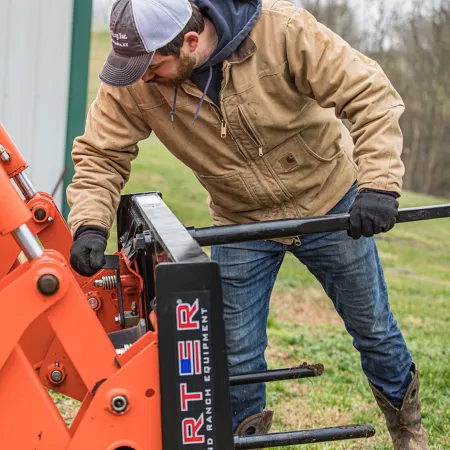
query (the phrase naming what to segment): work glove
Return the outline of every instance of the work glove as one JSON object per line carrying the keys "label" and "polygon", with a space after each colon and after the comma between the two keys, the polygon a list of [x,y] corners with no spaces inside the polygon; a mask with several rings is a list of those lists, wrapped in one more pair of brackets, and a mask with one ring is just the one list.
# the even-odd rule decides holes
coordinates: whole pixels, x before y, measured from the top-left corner
{"label": "work glove", "polygon": [[356,198],[354,203],[350,211],[350,228],[348,232],[349,236],[356,240],[360,239],[361,236],[370,237],[382,233],[387,232],[393,228],[396,222],[399,204],[397,200],[398,194],[388,191],[366,190],[362,190]]}
{"label": "work glove", "polygon": [[105,263],[105,253],[107,245],[107,230],[103,228],[95,226],[83,226],[78,229],[74,237],[74,243],[72,246],[70,253],[70,263],[73,269],[82,276],[90,277],[104,267]]}

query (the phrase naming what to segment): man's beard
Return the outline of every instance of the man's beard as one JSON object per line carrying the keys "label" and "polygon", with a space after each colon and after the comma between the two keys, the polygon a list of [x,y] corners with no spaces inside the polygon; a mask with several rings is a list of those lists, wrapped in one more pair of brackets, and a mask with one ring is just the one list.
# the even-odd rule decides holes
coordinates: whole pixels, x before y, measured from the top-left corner
{"label": "man's beard", "polygon": [[173,78],[156,77],[151,80],[152,83],[156,83],[171,86],[179,86],[190,78],[195,67],[196,62],[195,58],[181,55],[179,59],[179,68],[177,76]]}

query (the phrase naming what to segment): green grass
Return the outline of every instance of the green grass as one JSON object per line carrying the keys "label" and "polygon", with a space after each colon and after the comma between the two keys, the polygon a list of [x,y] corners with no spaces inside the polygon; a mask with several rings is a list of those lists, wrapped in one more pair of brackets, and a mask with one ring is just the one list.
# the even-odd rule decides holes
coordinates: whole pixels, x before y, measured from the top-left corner
{"label": "green grass", "polygon": [[[337,316],[323,295],[315,279],[293,257],[287,257],[281,270],[273,297],[269,328],[270,346],[267,359],[272,367],[300,364],[304,361],[324,363],[326,369],[323,377],[313,380],[270,384],[268,391],[269,407],[276,410],[275,431],[298,427],[313,428],[351,423],[371,423],[377,427],[377,436],[372,440],[304,446],[297,448],[322,449],[391,449],[383,421],[375,406],[360,367],[359,357]],[[429,433],[431,449],[450,449],[450,268],[450,220],[446,219],[397,226],[392,232],[377,239],[390,291],[392,309],[407,339],[410,348],[422,374],[421,378],[423,422]],[[130,181],[125,189],[126,193],[157,190],[162,192],[166,202],[185,225],[208,226],[210,221],[206,205],[206,194],[193,175],[153,137],[140,145],[140,157],[134,162]],[[98,87],[97,75],[109,48],[108,34],[98,33],[93,36],[90,93],[91,101]],[[402,207],[444,203],[446,200],[405,193],[401,200]],[[296,315],[283,312],[288,307],[304,313]],[[115,239],[114,234],[111,239],[111,250]]]}
{"label": "green grass", "polygon": [[[373,423],[377,429],[377,437],[368,441],[357,441],[349,447],[350,443],[311,445],[306,448],[343,449],[349,448],[380,449],[390,448],[384,424],[373,402],[360,367],[359,356],[352,346],[351,340],[341,324],[317,323],[302,324],[302,316],[288,323],[277,319],[276,308],[287,296],[299,293],[295,301],[307,303],[312,302],[307,292],[320,289],[316,280],[289,254],[281,269],[274,294],[275,303],[269,324],[269,336],[271,343],[269,362],[272,368],[308,362],[322,362],[326,368],[325,374],[319,379],[312,381],[278,383],[268,386],[269,407],[276,410],[275,430],[280,431],[300,427],[311,428],[349,423]],[[390,291],[392,308],[422,373],[422,395],[424,424],[430,433],[431,449],[450,449],[450,374],[449,370],[450,308],[450,234],[449,219],[396,226],[391,233],[378,239],[379,247]],[[206,205],[206,194],[193,175],[153,138],[141,145],[140,158],[134,163],[131,179],[125,190],[128,193],[156,190],[162,191],[167,203],[185,225],[208,226],[210,221]],[[437,204],[446,201],[406,193],[402,199],[402,206]],[[291,393],[299,389],[298,385],[306,385],[307,391],[300,389],[298,395],[304,396],[300,404],[302,411],[292,413],[291,409],[297,402]],[[307,419],[297,423],[294,415]],[[330,309],[330,316],[336,313]],[[311,422],[308,416],[316,419]]]}

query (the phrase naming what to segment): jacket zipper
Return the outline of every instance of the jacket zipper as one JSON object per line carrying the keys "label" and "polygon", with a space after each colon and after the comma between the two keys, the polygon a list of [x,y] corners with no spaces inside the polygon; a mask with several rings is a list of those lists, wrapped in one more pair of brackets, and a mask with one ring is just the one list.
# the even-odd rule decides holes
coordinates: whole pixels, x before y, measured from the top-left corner
{"label": "jacket zipper", "polygon": [[229,134],[231,138],[235,145],[237,150],[245,160],[248,160],[248,158],[240,148],[230,129],[229,133],[228,132],[228,127],[224,117],[223,116],[221,112],[217,107],[217,106],[210,103],[210,107],[212,108],[221,124],[221,138],[225,139],[228,135]]}
{"label": "jacket zipper", "polygon": [[[221,135],[222,138],[226,137],[227,125],[225,118],[225,114],[222,115],[222,111],[217,109],[216,105],[209,104],[213,108],[222,124],[222,128]],[[232,128],[230,128],[229,133],[231,137],[235,144],[238,151],[244,159],[248,161],[254,159],[249,155],[247,153],[247,151],[240,147],[234,135],[233,136]],[[221,97],[228,83],[230,75],[230,69],[233,64],[237,64],[234,62],[228,64],[225,68],[224,73],[224,77],[222,82],[222,86],[220,92],[220,97]],[[259,139],[251,133],[249,136],[257,145],[259,150],[259,156],[262,158],[264,155],[263,150],[263,146]],[[264,189],[271,198],[276,202],[278,201],[272,194],[268,188],[264,186]],[[238,112],[238,117],[240,121],[241,114]],[[248,131],[243,127],[245,132],[249,132]],[[299,244],[301,244],[299,237],[298,239]],[[263,162],[267,165],[266,161]]]}
{"label": "jacket zipper", "polygon": [[221,126],[221,138],[226,138],[227,134],[227,126],[226,122],[222,119]]}
{"label": "jacket zipper", "polygon": [[[225,139],[227,136],[227,124],[217,106],[213,103],[207,100],[206,100],[205,104],[206,103],[213,109],[217,116],[221,124],[221,138]],[[201,98],[201,96],[192,93],[188,93],[188,95],[192,95],[198,98]]]}
{"label": "jacket zipper", "polygon": [[221,124],[221,138],[225,139],[227,136],[227,124],[224,118],[221,113],[215,105],[211,104],[210,105],[211,109],[212,108]]}
{"label": "jacket zipper", "polygon": [[[216,111],[220,121],[221,119],[221,137],[222,139],[226,138],[227,134],[227,124],[220,110]],[[225,88],[228,83],[229,73],[231,65],[232,64],[228,64],[225,68],[225,72],[223,78],[222,85],[220,91],[220,97],[221,97]],[[232,137],[234,141],[234,137],[232,136]],[[238,144],[235,141],[236,145]]]}
{"label": "jacket zipper", "polygon": [[258,152],[260,157],[263,157],[264,155],[263,149],[263,145],[259,138],[254,131],[252,126],[244,113],[239,105],[238,109],[240,122],[243,129],[249,137],[258,148]]}

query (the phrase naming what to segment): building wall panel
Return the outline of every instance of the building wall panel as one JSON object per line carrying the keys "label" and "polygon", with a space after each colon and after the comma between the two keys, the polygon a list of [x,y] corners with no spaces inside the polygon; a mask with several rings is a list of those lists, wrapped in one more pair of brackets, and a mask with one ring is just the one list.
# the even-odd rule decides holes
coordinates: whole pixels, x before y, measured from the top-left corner
{"label": "building wall panel", "polygon": [[[27,173],[37,189],[52,192],[64,169],[65,145],[66,141],[69,77],[71,53],[73,0],[0,0],[0,42],[4,43],[0,48],[0,120],[5,126],[30,165]],[[57,194],[60,199],[62,190]]]}

